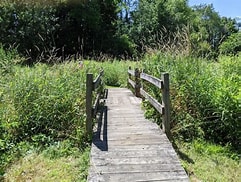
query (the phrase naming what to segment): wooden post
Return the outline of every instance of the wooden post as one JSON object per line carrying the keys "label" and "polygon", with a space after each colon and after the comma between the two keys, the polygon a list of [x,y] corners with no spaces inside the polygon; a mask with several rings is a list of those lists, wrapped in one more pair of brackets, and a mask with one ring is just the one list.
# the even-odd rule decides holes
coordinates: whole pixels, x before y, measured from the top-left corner
{"label": "wooden post", "polygon": [[92,133],[92,98],[93,82],[93,74],[88,73],[86,79],[86,131],[88,135],[91,135]]}
{"label": "wooden post", "polygon": [[163,86],[164,86],[162,90],[162,104],[164,107],[164,113],[162,117],[162,126],[163,130],[169,138],[170,136],[170,104],[169,87],[169,74],[167,73],[163,73],[161,76],[163,82]]}
{"label": "wooden post", "polygon": [[[128,73],[128,78],[131,79],[131,74]],[[131,66],[130,65],[128,70],[131,70]]]}
{"label": "wooden post", "polygon": [[139,69],[137,67],[135,70],[135,96],[137,97],[141,97],[140,88],[141,88],[140,73]]}

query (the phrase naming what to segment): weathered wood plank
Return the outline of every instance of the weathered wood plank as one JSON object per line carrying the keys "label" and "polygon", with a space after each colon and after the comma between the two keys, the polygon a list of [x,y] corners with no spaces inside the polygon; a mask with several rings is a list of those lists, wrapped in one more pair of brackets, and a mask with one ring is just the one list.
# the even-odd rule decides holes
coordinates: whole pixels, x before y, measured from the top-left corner
{"label": "weathered wood plank", "polygon": [[[165,107],[163,108],[170,108],[170,102],[169,85],[169,75],[168,73],[164,73],[160,76],[162,76],[162,79],[164,84],[164,88],[162,90],[162,105]],[[170,111],[169,109],[165,109],[164,112],[163,117],[162,115],[163,119],[161,120],[163,120],[162,125],[163,130],[169,137],[170,133]]]}
{"label": "weathered wood plank", "polygon": [[135,76],[135,71],[133,70],[128,70],[128,74],[132,75],[130,76]]}
{"label": "weathered wood plank", "polygon": [[92,179],[89,180],[95,182],[97,181],[102,182],[107,182],[111,181],[116,182],[153,182],[151,181],[160,182],[167,181],[171,182],[176,181],[188,181],[187,177],[184,171],[171,171],[169,172],[158,172],[132,173],[132,172],[117,174],[119,173],[109,174],[103,174],[101,173],[95,176],[92,176]]}
{"label": "weathered wood plank", "polygon": [[145,80],[151,83],[157,87],[161,89],[163,88],[163,81],[157,78],[152,76],[145,73],[141,73],[140,76],[140,78]]}
{"label": "weathered wood plank", "polygon": [[136,85],[135,82],[130,79],[128,79],[128,83],[133,87],[131,88],[135,88]]}
{"label": "weathered wood plank", "polygon": [[155,99],[145,91],[142,89],[141,90],[141,95],[143,95],[151,104],[160,114],[164,114],[164,106],[162,105]]}
{"label": "weathered wood plank", "polygon": [[130,91],[126,89],[109,89],[109,93],[106,102],[106,108],[103,112],[102,116],[99,120],[99,124],[95,127],[91,152],[91,165],[89,171],[88,182],[113,182],[156,181],[189,181],[187,176],[179,161],[176,153],[164,132],[154,123],[144,118],[144,113],[141,109],[141,99],[136,99]]}
{"label": "weathered wood plank", "polygon": [[97,89],[101,83],[101,77],[103,76],[104,72],[104,70],[101,70],[99,74],[93,82],[93,90]]}
{"label": "weathered wood plank", "polygon": [[141,164],[143,165],[138,164],[122,165],[121,164],[115,165],[110,165],[106,166],[106,165],[101,166],[97,166],[102,168],[102,173],[129,173],[131,168],[131,172],[135,173],[142,172],[161,172],[176,171],[180,171],[180,167],[179,165],[175,165],[175,166],[171,164],[159,164],[159,163],[153,166],[151,165],[153,164]]}

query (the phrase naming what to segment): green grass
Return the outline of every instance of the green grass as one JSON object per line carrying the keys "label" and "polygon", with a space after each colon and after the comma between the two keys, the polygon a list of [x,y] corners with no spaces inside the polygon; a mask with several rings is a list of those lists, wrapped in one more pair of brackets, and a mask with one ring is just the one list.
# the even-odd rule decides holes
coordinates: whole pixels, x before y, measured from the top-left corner
{"label": "green grass", "polygon": [[180,157],[182,160],[182,164],[189,176],[191,181],[195,182],[198,181],[203,181],[214,182],[218,181],[227,182],[234,181],[232,182],[241,181],[241,157],[239,152],[239,154],[230,150],[228,147],[225,147],[214,144],[208,143],[201,140],[196,140],[192,142],[176,142],[179,152]]}
{"label": "green grass", "polygon": [[52,182],[57,181],[64,181],[68,182],[75,181],[84,181],[87,177],[89,158],[89,149],[88,149],[82,153],[76,151],[75,155],[70,155],[56,158],[56,155],[49,157],[49,153],[46,154],[46,150],[40,153],[33,152],[21,158],[7,169],[5,176],[5,181],[48,181]]}

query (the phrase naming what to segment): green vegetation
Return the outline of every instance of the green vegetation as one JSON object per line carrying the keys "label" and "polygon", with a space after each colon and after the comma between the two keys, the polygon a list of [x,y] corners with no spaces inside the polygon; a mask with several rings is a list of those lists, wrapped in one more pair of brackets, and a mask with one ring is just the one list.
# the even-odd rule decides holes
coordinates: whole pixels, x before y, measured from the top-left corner
{"label": "green vegetation", "polygon": [[[18,178],[22,180],[29,178],[34,179],[41,174],[42,178],[52,181],[61,174],[65,175],[65,180],[85,180],[87,174],[88,164],[89,139],[85,135],[84,123],[85,119],[85,73],[91,70],[96,74],[101,67],[105,70],[105,85],[110,86],[126,86],[128,66],[141,68],[153,75],[159,77],[162,71],[169,71],[171,76],[172,132],[176,145],[184,166],[193,181],[197,179],[210,181],[221,180],[228,181],[229,179],[236,180],[240,179],[238,168],[240,164],[240,104],[241,100],[240,77],[241,62],[239,57],[220,57],[219,62],[214,62],[195,58],[166,55],[160,52],[156,52],[143,58],[141,62],[117,61],[119,60],[100,62],[84,61],[83,69],[79,67],[78,63],[74,62],[53,65],[37,64],[31,67],[12,65],[16,62],[10,57],[12,63],[10,72],[2,74],[0,92],[1,103],[0,107],[1,121],[0,127],[1,131],[1,173],[6,179],[13,180]],[[160,116],[145,103],[146,109],[146,115],[160,123]],[[215,164],[216,167],[208,173],[204,173],[205,169]],[[149,87],[153,95],[158,95],[159,91]],[[216,171],[221,171],[223,175],[210,175]],[[44,167],[39,171],[35,170],[39,165]],[[2,50],[2,55],[11,54]],[[227,177],[228,172],[233,177]],[[188,161],[185,157],[191,158]]]}
{"label": "green vegetation", "polygon": [[[127,70],[129,66],[140,68],[157,77],[164,71],[170,72],[171,81],[170,85],[172,109],[171,113],[173,141],[187,171],[193,181],[240,181],[241,139],[241,57],[240,53],[241,49],[240,33],[235,26],[235,20],[225,17],[220,17],[212,5],[200,5],[190,8],[187,4],[187,0],[155,0],[151,1],[107,0],[78,1],[74,0],[48,0],[40,1],[18,0],[1,0],[0,5],[0,153],[0,180],[11,181],[41,180],[52,181],[62,177],[67,181],[86,181],[89,160],[90,140],[85,134],[85,76],[87,72],[92,72],[96,75],[102,67],[105,71],[104,81],[107,86],[122,87],[127,86]],[[160,124],[160,115],[144,101],[147,116]],[[66,61],[83,57],[100,61],[84,61],[82,69],[77,62]],[[148,88],[152,95],[160,99],[160,91],[150,85]],[[137,62],[126,61],[130,58]]]}
{"label": "green vegetation", "polygon": [[235,33],[229,36],[223,43],[220,47],[220,51],[222,54],[231,55],[237,55],[241,50],[241,32],[237,32],[239,33]]}
{"label": "green vegetation", "polygon": [[[157,53],[145,57],[142,65],[146,72],[159,77],[162,71],[169,71],[171,79],[170,87],[172,110],[171,116],[172,122],[172,131],[174,145],[182,161],[184,167],[190,177],[191,181],[241,181],[240,173],[241,151],[240,145],[241,139],[241,109],[241,57],[220,57],[218,62],[210,61],[188,57],[173,56]],[[145,102],[146,112],[146,116],[153,119],[158,123],[161,122],[159,114]],[[159,98],[160,91],[149,85],[149,89],[156,98]]]}
{"label": "green vegetation", "polygon": [[[206,139],[219,144],[229,144],[236,148],[240,146],[241,136],[240,110],[241,102],[240,94],[241,76],[241,61],[240,57],[230,58],[232,57],[222,57],[219,62],[209,62],[204,60],[187,57],[170,56],[159,53],[157,53],[152,56],[148,56],[143,63],[143,68],[152,74],[158,77],[162,71],[168,71],[171,76],[171,92],[173,128],[173,134],[183,138],[185,140],[190,140],[197,137]],[[153,112],[147,112],[152,117],[156,116],[157,120],[160,119],[154,109]],[[153,90],[153,94],[158,96],[159,93]]]}
{"label": "green vegetation", "polygon": [[[24,67],[11,65],[12,72],[1,75],[0,92],[0,170],[0,174],[3,175],[9,164],[20,159],[25,160],[22,156],[29,155],[37,155],[36,160],[40,160],[44,157],[43,153],[48,153],[49,157],[54,159],[55,162],[60,162],[60,169],[62,164],[69,162],[63,158],[72,157],[76,158],[73,164],[77,170],[82,170],[81,166],[87,170],[87,166],[85,161],[82,160],[82,154],[89,145],[88,137],[86,139],[85,130],[85,75],[87,67],[80,70],[77,63],[65,63],[65,64],[49,66],[42,64],[37,64],[32,67]],[[84,174],[78,179],[84,179],[86,174],[86,170]],[[61,173],[59,170],[55,177]],[[75,166],[77,161],[80,166]],[[5,71],[5,67],[0,71]],[[80,164],[81,160],[85,163]],[[12,178],[11,174],[9,177]]]}
{"label": "green vegetation", "polygon": [[111,57],[126,58],[132,58],[140,57],[150,49],[157,49],[177,51],[186,55],[193,55],[199,57],[217,58],[220,53],[233,52],[232,49],[236,52],[240,51],[240,42],[233,37],[228,40],[228,45],[221,46],[229,36],[238,32],[236,20],[226,17],[222,17],[217,13],[212,5],[204,4],[189,8],[187,0],[154,0],[150,1],[126,0],[93,0],[89,1],[65,0],[46,0],[40,1],[18,0],[2,0],[0,4],[0,41],[3,44],[4,48],[15,47],[18,52],[27,58],[24,62],[31,65],[33,63],[38,61],[47,62],[58,62],[60,57],[63,61],[73,55],[76,57],[98,57],[104,54]]}
{"label": "green vegetation", "polygon": [[179,154],[182,160],[182,164],[189,176],[191,181],[195,182],[196,181],[220,181],[224,182],[237,181],[241,181],[241,171],[240,154],[230,151],[228,147],[224,147],[217,145],[205,142],[201,140],[194,140],[192,143],[180,142],[177,143],[178,148],[180,149]]}
{"label": "green vegetation", "polygon": [[98,63],[94,61],[84,61],[84,66],[80,68],[78,62],[68,62],[60,64],[49,65],[39,63],[29,67],[14,64],[19,61],[14,59],[14,54],[1,49],[1,57],[9,66],[12,72],[6,72],[6,67],[1,67],[0,100],[0,170],[1,180],[3,179],[12,181],[28,179],[54,181],[63,175],[65,181],[84,181],[87,176],[90,140],[86,137],[85,130],[85,82],[86,72],[92,72],[96,74],[102,66],[106,72],[105,81],[107,85],[114,86],[126,86],[126,71],[129,65],[132,65],[136,63],[114,61],[110,62]]}
{"label": "green vegetation", "polygon": [[[60,178],[64,181],[85,181],[87,175],[89,159],[89,150],[82,152],[76,150],[74,154],[63,155],[62,157],[58,156],[60,153],[61,148],[56,146],[46,150],[39,154],[35,152],[27,154],[27,156],[21,158],[6,171],[5,178],[6,181],[25,181],[29,180],[38,181],[58,181]],[[62,148],[66,151],[70,148]]]}

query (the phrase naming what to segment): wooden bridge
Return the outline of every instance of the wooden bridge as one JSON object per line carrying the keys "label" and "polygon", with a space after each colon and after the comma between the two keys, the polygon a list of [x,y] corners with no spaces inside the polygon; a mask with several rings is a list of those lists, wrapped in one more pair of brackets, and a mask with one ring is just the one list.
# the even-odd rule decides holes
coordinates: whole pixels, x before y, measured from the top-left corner
{"label": "wooden bridge", "polygon": [[[144,112],[141,108],[141,99],[135,96],[129,89],[123,88],[113,88],[108,90],[108,93],[105,104],[102,109],[97,118],[97,124],[93,129],[93,139],[91,151],[89,175],[87,180],[90,182],[136,182],[181,181],[189,181],[188,177],[185,171],[182,167],[176,153],[166,135],[157,124],[156,124],[144,118]],[[87,111],[87,118],[94,115],[96,109],[92,109],[92,113]],[[99,98],[97,93],[97,99],[93,108],[96,108]],[[96,85],[98,78],[94,81],[93,81],[91,85]],[[90,129],[90,124],[87,124],[87,130]],[[139,84],[135,83],[134,86],[136,89]],[[132,75],[137,76],[137,74],[131,71]],[[165,108],[159,110],[164,112]],[[151,98],[148,99],[155,101],[155,99]],[[87,83],[91,83],[91,78]],[[158,82],[158,79],[153,82]],[[138,94],[139,90],[135,93]],[[144,93],[143,89],[141,92]]]}

